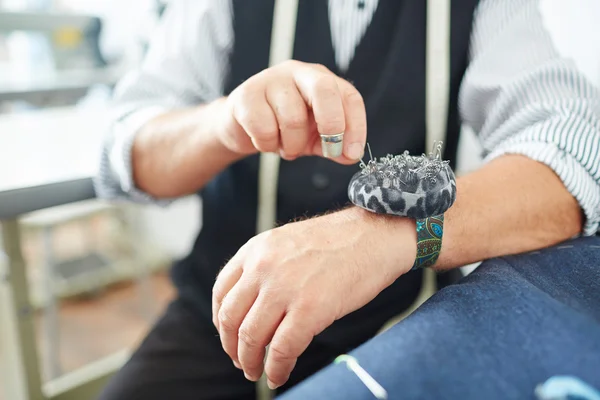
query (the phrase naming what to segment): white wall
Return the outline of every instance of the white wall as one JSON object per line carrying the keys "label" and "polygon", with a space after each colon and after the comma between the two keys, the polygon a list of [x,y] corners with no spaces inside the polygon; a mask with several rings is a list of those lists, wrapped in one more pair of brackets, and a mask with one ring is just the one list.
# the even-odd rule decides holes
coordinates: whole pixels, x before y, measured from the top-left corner
{"label": "white wall", "polygon": [[565,57],[573,60],[581,71],[585,74],[590,81],[600,86],[600,24],[600,0],[540,0],[542,13],[548,30],[558,51]]}

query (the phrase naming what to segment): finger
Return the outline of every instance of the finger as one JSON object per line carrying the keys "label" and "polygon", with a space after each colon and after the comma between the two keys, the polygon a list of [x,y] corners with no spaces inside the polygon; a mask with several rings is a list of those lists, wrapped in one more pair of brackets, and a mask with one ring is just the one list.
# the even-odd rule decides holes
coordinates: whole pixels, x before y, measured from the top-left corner
{"label": "finger", "polygon": [[312,110],[317,125],[317,129],[320,134],[335,134],[344,132],[345,128],[345,122],[344,109],[341,95],[337,83],[337,77],[332,73],[328,73],[307,66],[296,69],[294,73],[294,78],[296,85],[305,101]]}
{"label": "finger", "polygon": [[276,116],[279,128],[282,157],[289,159],[295,159],[300,155],[306,146],[309,138],[308,121],[308,113],[306,104],[294,83],[290,81],[286,84],[279,86],[270,86],[266,94],[268,102]]}
{"label": "finger", "polygon": [[242,127],[248,135],[256,149],[262,152],[277,152],[279,149],[279,130],[276,116],[267,101],[263,85],[249,83],[245,86],[240,88],[235,94],[235,98],[233,110],[234,117]]}
{"label": "finger", "polygon": [[344,79],[338,78],[338,84],[341,94],[344,108],[345,122],[346,128],[344,132],[344,145],[343,154],[350,162],[356,162],[362,158],[366,143],[367,133],[367,119],[365,106],[363,98],[357,89]]}
{"label": "finger", "polygon": [[228,293],[238,281],[242,275],[243,271],[241,265],[237,265],[224,269],[220,273],[213,288],[212,311],[213,323],[220,333],[219,315],[220,309],[222,306],[222,302]]}
{"label": "finger", "polygon": [[297,359],[306,349],[312,340],[315,334],[311,323],[311,315],[303,314],[297,311],[290,311],[285,316],[276,331],[270,345],[265,366],[265,372],[268,379],[269,385],[272,389],[283,385],[288,379],[296,363]]}
{"label": "finger", "polygon": [[258,294],[258,282],[242,277],[229,292],[225,297],[218,313],[220,339],[224,350],[234,362],[239,364],[238,355],[238,332],[241,325],[256,299]]}
{"label": "finger", "polygon": [[[344,115],[346,119],[346,128],[343,138],[343,151],[341,156],[333,160],[342,164],[354,164],[362,158],[366,142],[366,111],[362,97],[358,91],[348,82],[338,77],[338,82],[344,106]],[[322,143],[319,139],[311,145],[313,146],[308,152],[319,155],[323,154]]]}
{"label": "finger", "polygon": [[247,314],[239,330],[238,349],[238,359],[248,379],[256,382],[262,374],[266,347],[270,342],[276,330],[283,318],[285,311],[282,301],[278,301],[274,298],[275,294],[262,292],[254,303],[252,307]]}
{"label": "finger", "polygon": [[246,245],[243,245],[238,251],[228,262],[218,275],[212,291],[212,315],[213,323],[219,332],[219,327],[218,314],[223,300],[227,294],[239,280],[242,275],[243,269],[243,261],[245,258]]}

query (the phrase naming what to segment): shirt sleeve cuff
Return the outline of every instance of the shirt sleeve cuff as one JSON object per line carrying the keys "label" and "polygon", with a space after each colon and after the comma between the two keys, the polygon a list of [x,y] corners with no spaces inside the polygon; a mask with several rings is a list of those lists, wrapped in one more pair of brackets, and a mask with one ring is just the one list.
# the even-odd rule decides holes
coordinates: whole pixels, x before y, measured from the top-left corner
{"label": "shirt sleeve cuff", "polygon": [[600,225],[600,185],[578,161],[570,154],[552,143],[541,142],[513,143],[500,146],[487,155],[484,161],[487,162],[506,154],[517,154],[525,156],[549,166],[562,181],[567,189],[578,201],[586,217],[586,221],[582,232],[582,236],[592,236],[596,234]]}
{"label": "shirt sleeve cuff", "polygon": [[172,200],[157,199],[137,187],[133,179],[133,175],[132,158],[131,153],[134,140],[137,133],[145,124],[154,118],[168,111],[166,108],[158,107],[151,107],[133,112],[115,123],[113,135],[114,139],[109,155],[109,163],[114,176],[116,177],[122,192],[132,201],[140,203],[154,204],[164,206],[170,204]]}

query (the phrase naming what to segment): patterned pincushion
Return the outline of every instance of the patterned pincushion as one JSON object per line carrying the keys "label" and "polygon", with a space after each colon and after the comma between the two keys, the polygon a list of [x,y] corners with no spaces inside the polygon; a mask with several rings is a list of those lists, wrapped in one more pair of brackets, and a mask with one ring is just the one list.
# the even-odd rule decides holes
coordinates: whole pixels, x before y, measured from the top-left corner
{"label": "patterned pincushion", "polygon": [[395,156],[391,155],[369,161],[367,165],[361,162],[361,170],[352,177],[348,187],[348,195],[351,202],[357,206],[376,213],[390,214],[418,219],[425,218],[442,214],[453,205],[456,198],[456,184],[454,174],[447,161],[441,160],[441,145],[437,145],[435,152],[429,155],[413,156],[409,155],[407,151],[400,155]]}

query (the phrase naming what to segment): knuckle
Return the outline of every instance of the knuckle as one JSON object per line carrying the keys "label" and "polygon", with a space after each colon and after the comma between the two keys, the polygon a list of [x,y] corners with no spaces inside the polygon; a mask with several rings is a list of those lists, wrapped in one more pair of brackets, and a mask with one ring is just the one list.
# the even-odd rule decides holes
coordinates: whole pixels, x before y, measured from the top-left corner
{"label": "knuckle", "polygon": [[283,367],[278,365],[274,367],[272,366],[267,366],[265,369],[265,373],[268,379],[275,384],[279,386],[285,384],[289,378],[290,374],[289,367]]}
{"label": "knuckle", "polygon": [[263,153],[275,153],[276,149],[277,151],[277,146],[263,143],[256,143],[254,147],[260,152]]}
{"label": "knuckle", "polygon": [[247,108],[240,117],[241,121],[240,122],[246,129],[248,133],[260,140],[268,140],[277,135],[277,129],[263,113]]}
{"label": "knuckle", "polygon": [[244,248],[251,253],[256,247],[256,246],[260,245],[260,240],[261,236],[260,234],[254,236],[247,240],[247,242],[241,247]]}
{"label": "knuckle", "polygon": [[252,247],[252,254],[245,267],[246,268],[260,274],[268,273],[281,259],[282,251],[287,251],[286,242],[279,239],[281,235],[276,228],[262,233],[257,236]]}
{"label": "knuckle", "polygon": [[331,72],[326,66],[320,63],[314,63],[310,65],[312,66],[312,67],[320,71],[329,73],[330,72]]}
{"label": "knuckle", "polygon": [[259,141],[266,142],[261,145],[268,146],[274,143],[276,145],[277,143],[278,129],[265,121],[260,119],[253,115],[247,123],[248,133],[252,136]]}
{"label": "knuckle", "polygon": [[342,118],[337,116],[333,116],[324,121],[319,123],[319,131],[322,133],[337,133],[345,131],[345,120]]}
{"label": "knuckle", "polygon": [[308,122],[308,118],[306,114],[299,112],[288,116],[282,119],[280,123],[280,128],[282,131],[295,130],[299,130],[303,129],[307,126]]}
{"label": "knuckle", "polygon": [[290,309],[293,309],[297,314],[302,315],[302,318],[313,320],[316,315],[323,315],[321,311],[327,307],[332,305],[331,299],[329,295],[320,290],[312,289],[309,287],[303,287],[299,289],[299,294],[294,304],[290,305]]}
{"label": "knuckle", "polygon": [[234,117],[247,132],[249,134],[260,140],[267,140],[278,137],[278,130],[274,122],[273,117],[268,114],[269,107],[261,97],[256,95],[256,91],[251,89],[239,88],[240,92],[236,96],[233,101]]}
{"label": "knuckle", "polygon": [[358,90],[354,89],[353,90],[349,90],[344,93],[345,101],[351,106],[354,107],[364,107],[364,100],[362,96]]}
{"label": "knuckle", "polygon": [[278,229],[271,229],[266,231],[265,231],[256,236],[257,240],[257,242],[260,242],[259,246],[260,246],[265,249],[267,249],[271,247],[273,243],[277,242],[279,234]]}
{"label": "knuckle", "polygon": [[309,313],[320,308],[320,299],[318,295],[313,296],[305,295],[298,299],[297,305],[295,308],[300,312],[305,313]]}
{"label": "knuckle", "polygon": [[233,100],[238,111],[241,112],[248,109],[248,105],[252,104],[253,101],[257,96],[258,87],[251,81],[247,81],[235,89],[233,93],[230,96]]}
{"label": "knuckle", "polygon": [[269,271],[275,260],[275,258],[271,252],[266,252],[268,253],[264,253],[257,257],[256,261],[252,265],[251,269],[259,275],[263,275]]}
{"label": "knuckle", "polygon": [[251,103],[247,103],[242,101],[238,101],[234,106],[234,115],[237,120],[241,125],[247,129],[252,126],[256,125],[256,114],[252,108]]}
{"label": "knuckle", "polygon": [[216,283],[213,287],[212,292],[213,298],[215,302],[220,303],[221,303],[222,299],[224,298],[225,294],[222,288],[217,284]]}
{"label": "knuckle", "polygon": [[296,68],[302,63],[297,60],[289,59],[290,60],[286,60],[279,64],[280,67],[286,69],[291,69]]}
{"label": "knuckle", "polygon": [[226,307],[222,307],[219,311],[218,316],[218,318],[221,329],[232,332],[233,331],[237,331],[238,327],[238,323],[231,317]]}
{"label": "knuckle", "polygon": [[276,343],[272,343],[269,349],[269,356],[273,361],[277,363],[282,362],[289,361],[294,359],[293,350],[292,346],[290,345],[288,341],[281,341]]}
{"label": "knuckle", "polygon": [[251,118],[252,114],[251,110],[248,106],[248,104],[238,98],[233,99],[233,114],[236,119],[242,124]]}
{"label": "knuckle", "polygon": [[256,348],[262,345],[250,328],[248,328],[243,326],[239,329],[238,336],[239,340],[246,346],[250,348]]}
{"label": "knuckle", "polygon": [[317,77],[316,77],[314,82],[316,93],[321,96],[336,96],[338,93],[337,83],[335,77],[330,74],[321,74]]}

